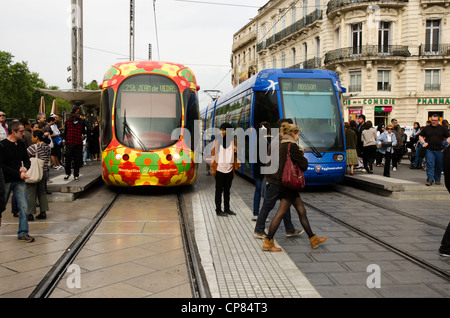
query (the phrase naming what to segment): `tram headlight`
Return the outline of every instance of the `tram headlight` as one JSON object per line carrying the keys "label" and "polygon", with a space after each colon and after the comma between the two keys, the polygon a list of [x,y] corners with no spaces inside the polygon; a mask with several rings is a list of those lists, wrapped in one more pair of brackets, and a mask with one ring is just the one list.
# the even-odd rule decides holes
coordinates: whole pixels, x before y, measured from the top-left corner
{"label": "tram headlight", "polygon": [[118,153],[115,155],[115,159],[118,161],[120,161],[122,159],[122,155],[119,153]]}
{"label": "tram headlight", "polygon": [[337,161],[344,161],[344,156],[341,154],[334,154],[333,157],[334,160]]}
{"label": "tram headlight", "polygon": [[176,161],[180,160],[181,156],[180,155],[176,153],[176,154],[173,155],[173,159]]}

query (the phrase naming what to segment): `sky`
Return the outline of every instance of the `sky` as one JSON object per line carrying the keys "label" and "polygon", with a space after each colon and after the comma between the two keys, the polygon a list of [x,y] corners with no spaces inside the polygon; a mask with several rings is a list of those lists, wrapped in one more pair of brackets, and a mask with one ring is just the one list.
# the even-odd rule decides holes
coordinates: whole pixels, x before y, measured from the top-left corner
{"label": "sky", "polygon": [[[135,60],[147,60],[149,43],[152,43],[152,60],[157,60],[184,64],[192,69],[200,86],[199,98],[201,110],[211,101],[211,97],[202,90],[220,90],[224,94],[232,88],[230,59],[234,34],[256,16],[259,8],[266,4],[269,0],[155,0],[135,0],[136,15],[135,20]],[[0,6],[0,50],[11,53],[14,57],[13,62],[27,62],[30,71],[38,73],[48,86],[57,86],[61,89],[71,89],[73,84],[66,81],[72,75],[66,68],[71,65],[71,0],[20,0],[8,1],[2,0]],[[83,0],[84,83],[90,83],[93,79],[100,83],[109,66],[129,59],[129,42],[130,0]]]}

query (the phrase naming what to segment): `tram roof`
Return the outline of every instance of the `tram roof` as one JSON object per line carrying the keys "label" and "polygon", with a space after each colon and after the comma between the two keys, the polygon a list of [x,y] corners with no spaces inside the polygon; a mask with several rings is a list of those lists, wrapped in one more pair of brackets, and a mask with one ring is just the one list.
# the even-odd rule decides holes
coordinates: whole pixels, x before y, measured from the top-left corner
{"label": "tram roof", "polygon": [[[237,96],[246,91],[250,89],[254,91],[262,91],[267,89],[267,81],[272,78],[285,77],[298,77],[299,74],[308,74],[307,78],[330,78],[339,81],[339,79],[336,73],[332,71],[328,70],[308,69],[264,69],[259,72],[255,75],[241,84],[237,86],[223,96],[208,105],[208,109],[212,105],[217,102],[217,106],[228,101],[231,97]],[[342,86],[341,89],[345,90]]]}

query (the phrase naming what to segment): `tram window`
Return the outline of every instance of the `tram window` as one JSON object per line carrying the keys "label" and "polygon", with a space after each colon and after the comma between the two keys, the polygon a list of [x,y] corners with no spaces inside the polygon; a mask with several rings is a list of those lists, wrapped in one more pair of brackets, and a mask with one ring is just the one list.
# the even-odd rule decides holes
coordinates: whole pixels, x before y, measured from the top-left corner
{"label": "tram window", "polygon": [[277,127],[276,125],[279,118],[279,112],[278,105],[277,94],[273,93],[261,92],[256,92],[255,95],[254,120],[254,124],[257,128],[260,122],[266,121],[273,127]]}
{"label": "tram window", "polygon": [[200,126],[195,127],[197,119],[198,121],[200,117],[199,110],[198,99],[196,94],[192,90],[186,89],[183,94],[183,98],[185,106],[185,128],[189,131],[191,139],[191,149],[195,148],[194,147],[194,134],[196,128],[200,132]]}
{"label": "tram window", "polygon": [[106,149],[106,148],[110,143],[112,139],[112,109],[114,98],[114,91],[111,87],[102,92],[101,99],[101,107],[100,105],[101,117],[100,129],[101,133],[101,144],[102,150]]}
{"label": "tram window", "polygon": [[343,151],[344,147],[341,120],[338,103],[331,80],[327,79],[280,79],[281,92],[284,114],[285,118],[292,118],[295,124],[299,126],[301,130],[303,138],[299,141],[302,147],[307,148],[314,147],[320,151]]}
{"label": "tram window", "polygon": [[181,101],[178,87],[171,79],[160,75],[150,74],[140,74],[128,78],[120,85],[117,96],[115,115],[115,132],[118,141],[124,145],[132,148],[145,150],[156,149],[167,147],[177,142],[171,139],[171,134],[174,129],[181,127]]}

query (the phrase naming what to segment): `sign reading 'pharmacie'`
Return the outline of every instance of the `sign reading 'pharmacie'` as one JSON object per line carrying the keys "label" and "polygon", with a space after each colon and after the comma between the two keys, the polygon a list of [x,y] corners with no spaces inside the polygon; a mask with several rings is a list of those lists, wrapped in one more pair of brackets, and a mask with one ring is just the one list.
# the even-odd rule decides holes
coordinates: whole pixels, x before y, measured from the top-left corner
{"label": "sign reading 'pharmacie'", "polygon": [[424,105],[430,105],[428,104],[437,105],[450,105],[450,98],[446,97],[442,98],[441,97],[439,98],[433,97],[435,98],[420,98],[417,100],[417,104]]}

